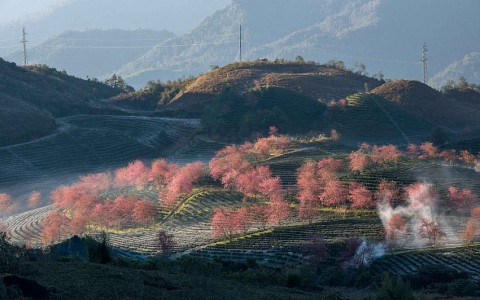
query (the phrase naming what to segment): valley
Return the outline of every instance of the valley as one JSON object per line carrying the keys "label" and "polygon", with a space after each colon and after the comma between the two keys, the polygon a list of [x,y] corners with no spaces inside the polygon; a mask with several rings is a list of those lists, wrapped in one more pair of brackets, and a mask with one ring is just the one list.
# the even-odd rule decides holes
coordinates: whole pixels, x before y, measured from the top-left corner
{"label": "valley", "polygon": [[[52,296],[61,299],[78,289],[76,279],[71,287],[51,280],[57,276],[44,269],[46,264],[64,263],[63,271],[71,275],[80,261],[89,268],[96,264],[104,265],[105,282],[111,282],[122,267],[130,268],[143,281],[139,284],[152,299],[159,289],[165,296],[190,298],[196,289],[208,293],[200,282],[178,281],[181,273],[229,282],[247,282],[249,294],[259,289],[257,281],[285,296],[300,293],[305,300],[333,294],[343,298],[360,297],[388,288],[388,275],[409,283],[417,295],[435,298],[437,294],[477,296],[476,286],[480,277],[480,205],[480,160],[477,144],[479,133],[476,121],[480,111],[476,101],[478,92],[469,87],[455,86],[443,93],[416,81],[399,80],[386,82],[347,69],[339,62],[320,64],[314,62],[278,60],[258,60],[227,65],[196,77],[167,82],[155,81],[138,91],[123,90],[116,85],[79,79],[45,66],[23,68],[3,63],[10,75],[8,83],[18,86],[34,80],[30,93],[4,88],[6,95],[45,110],[45,124],[54,120],[56,129],[39,136],[30,136],[20,143],[5,142],[0,149],[0,223],[8,250],[25,253],[12,260],[16,269],[7,269],[47,285]],[[167,281],[152,287],[148,277],[177,279],[178,286]],[[53,97],[34,97],[42,94],[40,81],[45,81]],[[128,284],[131,297],[144,297]],[[81,254],[72,245],[76,243],[85,249]],[[96,288],[93,295],[103,295],[104,289]],[[35,123],[26,123],[32,132],[37,129]],[[43,270],[36,273],[29,272],[30,268]],[[459,286],[470,287],[464,293]]]}

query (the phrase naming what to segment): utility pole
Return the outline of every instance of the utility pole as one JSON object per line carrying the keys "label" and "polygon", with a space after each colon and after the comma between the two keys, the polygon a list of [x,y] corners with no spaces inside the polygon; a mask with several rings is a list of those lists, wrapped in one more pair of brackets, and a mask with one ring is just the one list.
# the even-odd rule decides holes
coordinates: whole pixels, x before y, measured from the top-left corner
{"label": "utility pole", "polygon": [[239,52],[240,50],[239,59],[241,63],[242,61],[242,26],[240,23],[240,28],[239,43]]}
{"label": "utility pole", "polygon": [[24,65],[27,65],[27,44],[28,42],[26,38],[27,34],[25,28],[26,27],[23,27],[22,34],[22,38],[21,42],[23,46],[24,58]]}
{"label": "utility pole", "polygon": [[422,80],[424,84],[427,84],[427,75],[428,59],[428,50],[425,43],[423,44],[422,53],[422,57],[421,61],[423,69],[423,71]]}

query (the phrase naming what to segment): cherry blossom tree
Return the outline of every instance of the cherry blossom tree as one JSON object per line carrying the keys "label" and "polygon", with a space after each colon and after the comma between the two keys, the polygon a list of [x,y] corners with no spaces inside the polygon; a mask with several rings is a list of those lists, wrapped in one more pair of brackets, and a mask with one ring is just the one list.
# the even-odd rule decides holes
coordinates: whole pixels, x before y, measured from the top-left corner
{"label": "cherry blossom tree", "polygon": [[132,224],[132,211],[134,210],[135,206],[136,199],[131,198],[129,199],[122,195],[116,198],[113,202],[109,214],[111,214],[111,217],[115,219],[114,227],[120,227]]}
{"label": "cherry blossom tree", "polygon": [[412,144],[408,144],[407,149],[407,155],[416,157],[420,155],[421,154],[421,150],[418,145]]}
{"label": "cherry blossom tree", "polygon": [[279,225],[283,221],[287,219],[290,215],[290,208],[288,204],[289,203],[282,199],[274,199],[269,202],[268,219],[268,220],[270,224],[275,224]]}
{"label": "cherry blossom tree", "polygon": [[325,189],[323,191],[320,196],[320,199],[323,205],[328,206],[337,206],[341,204],[345,203],[347,196],[347,191],[343,186],[341,182],[337,180],[331,180],[325,185]]}
{"label": "cherry blossom tree", "polygon": [[374,145],[372,149],[372,152],[370,156],[371,160],[376,163],[381,164],[393,163],[397,163],[400,158],[402,155],[401,153],[395,145],[390,145],[378,146]]}
{"label": "cherry blossom tree", "polygon": [[437,157],[438,155],[438,148],[433,145],[434,144],[430,142],[426,142],[422,144],[421,144],[419,148],[421,152],[420,158],[426,158],[433,159]]}
{"label": "cherry blossom tree", "polygon": [[343,160],[330,157],[318,161],[317,166],[319,174],[320,173],[336,173],[340,171],[343,167]]}
{"label": "cherry blossom tree", "polygon": [[400,204],[402,199],[401,191],[400,190],[395,182],[390,181],[382,180],[377,187],[377,190],[375,194],[375,198],[377,202],[382,203],[388,203],[392,206],[394,207]]}
{"label": "cherry blossom tree", "polygon": [[154,222],[156,214],[156,208],[150,201],[144,200],[139,200],[135,202],[132,215],[133,221],[138,224],[145,225],[150,225]]}
{"label": "cherry blossom tree", "polygon": [[12,211],[14,207],[14,202],[13,198],[9,195],[5,193],[0,193],[0,213],[6,214]]}
{"label": "cherry blossom tree", "polygon": [[234,228],[237,233],[246,233],[249,229],[252,223],[252,220],[249,214],[248,208],[246,207],[242,207],[233,212],[232,219],[232,220]]}
{"label": "cherry blossom tree", "polygon": [[478,223],[471,219],[469,219],[466,226],[465,230],[462,232],[461,236],[464,242],[468,244],[474,242],[476,236],[479,228],[478,227]]}
{"label": "cherry blossom tree", "polygon": [[459,190],[455,187],[451,186],[448,190],[448,198],[450,202],[450,205],[458,209],[469,209],[476,202],[477,198],[477,196],[469,189],[465,189]]}
{"label": "cherry blossom tree", "polygon": [[256,204],[249,207],[248,206],[248,211],[251,221],[260,225],[262,229],[265,229],[268,222],[269,210],[269,206],[261,204]]}
{"label": "cherry blossom tree", "polygon": [[476,161],[476,159],[475,155],[471,154],[470,152],[466,150],[462,150],[459,155],[461,160],[468,166],[474,166]]}
{"label": "cherry blossom tree", "polygon": [[351,208],[371,208],[375,207],[375,204],[373,200],[373,196],[372,194],[364,185],[357,182],[352,182],[349,184],[348,199],[351,203]]}
{"label": "cherry blossom tree", "polygon": [[63,213],[57,212],[51,212],[42,220],[42,230],[41,239],[44,244],[48,244],[52,242],[61,240],[61,239],[66,237],[71,234],[70,225],[70,221]]}
{"label": "cherry blossom tree", "polygon": [[163,159],[159,159],[154,161],[151,166],[149,177],[149,181],[160,185],[164,185],[168,183],[176,172],[180,169],[180,166],[176,164],[170,163]]}
{"label": "cherry blossom tree", "polygon": [[433,221],[434,220],[430,220],[423,218],[421,219],[420,220],[420,224],[419,233],[420,237],[428,239],[431,245],[435,247],[440,239],[446,236],[445,232],[442,229],[439,224]]}
{"label": "cherry blossom tree", "polygon": [[405,217],[402,215],[398,213],[394,213],[390,218],[387,223],[385,228],[386,230],[386,239],[391,243],[396,243],[398,239],[406,234],[408,229],[407,225],[407,221]]}
{"label": "cherry blossom tree", "polygon": [[140,161],[138,160],[133,162],[129,163],[127,167],[117,169],[115,172],[115,177],[114,181],[117,188],[121,188],[130,186],[134,186],[138,189],[144,188],[148,183],[150,175],[150,170]]}
{"label": "cherry blossom tree", "polygon": [[465,229],[462,235],[463,240],[467,243],[469,243],[473,242],[480,231],[480,206],[479,206],[472,208],[470,218],[469,218]]}
{"label": "cherry blossom tree", "polygon": [[456,153],[456,151],[452,149],[447,149],[449,150],[444,150],[439,153],[439,157],[443,159],[444,161],[450,163],[448,164],[452,164],[455,160],[459,159],[459,158]]}
{"label": "cherry blossom tree", "polygon": [[320,193],[321,189],[319,182],[318,183],[317,168],[315,162],[309,161],[300,167],[297,172],[297,187],[298,189],[297,198],[301,203],[312,202],[316,202]]}
{"label": "cherry blossom tree", "polygon": [[438,193],[434,190],[432,185],[423,183],[415,183],[406,187],[406,191],[408,195],[408,199],[410,206],[414,209],[421,209],[426,208],[433,209],[439,201],[439,197]]}
{"label": "cherry blossom tree", "polygon": [[332,129],[330,133],[330,136],[333,141],[339,141],[341,137],[341,135],[336,129]]}
{"label": "cherry blossom tree", "polygon": [[188,194],[192,191],[194,183],[201,179],[205,172],[205,167],[203,163],[198,162],[194,162],[186,165],[178,171],[176,173],[163,191],[160,192],[160,199],[162,204],[168,207],[174,204],[175,202],[180,196]]}
{"label": "cherry blossom tree", "polygon": [[230,188],[235,187],[236,180],[239,175],[247,173],[253,169],[252,165],[237,148],[232,146],[229,146],[217,152],[216,156],[209,162],[210,174],[214,180],[221,180],[221,181],[225,188]]}
{"label": "cherry blossom tree", "polygon": [[80,177],[79,185],[85,189],[92,193],[98,194],[109,190],[113,185],[113,180],[111,174],[106,172],[91,174],[84,176]]}
{"label": "cherry blossom tree", "polygon": [[349,163],[350,169],[354,172],[361,172],[368,166],[369,160],[368,161],[368,156],[363,153],[359,151],[350,154],[348,158],[349,159]]}
{"label": "cherry blossom tree", "polygon": [[30,195],[28,199],[28,207],[32,209],[38,207],[42,199],[42,197],[41,193],[37,191],[33,191]]}
{"label": "cherry blossom tree", "polygon": [[212,235],[214,239],[224,238],[225,239],[230,239],[237,233],[236,231],[235,224],[230,220],[235,213],[233,209],[226,208],[224,209],[217,208],[214,211],[212,219]]}

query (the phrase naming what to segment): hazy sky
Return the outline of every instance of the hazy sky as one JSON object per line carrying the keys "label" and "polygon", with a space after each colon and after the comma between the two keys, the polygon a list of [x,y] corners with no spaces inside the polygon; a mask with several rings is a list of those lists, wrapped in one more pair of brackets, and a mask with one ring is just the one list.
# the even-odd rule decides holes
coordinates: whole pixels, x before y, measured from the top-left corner
{"label": "hazy sky", "polygon": [[63,0],[0,0],[0,24],[5,23],[16,20],[30,14],[39,12],[44,10],[51,6],[62,2],[66,2]]}

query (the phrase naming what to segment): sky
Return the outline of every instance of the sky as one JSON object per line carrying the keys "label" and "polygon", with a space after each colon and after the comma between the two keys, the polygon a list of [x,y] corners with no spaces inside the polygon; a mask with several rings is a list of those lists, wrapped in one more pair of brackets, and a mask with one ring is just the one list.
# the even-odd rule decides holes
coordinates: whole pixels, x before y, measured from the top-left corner
{"label": "sky", "polygon": [[17,20],[28,15],[44,11],[50,7],[54,5],[66,1],[62,0],[0,0],[0,24],[4,24],[13,21]]}

